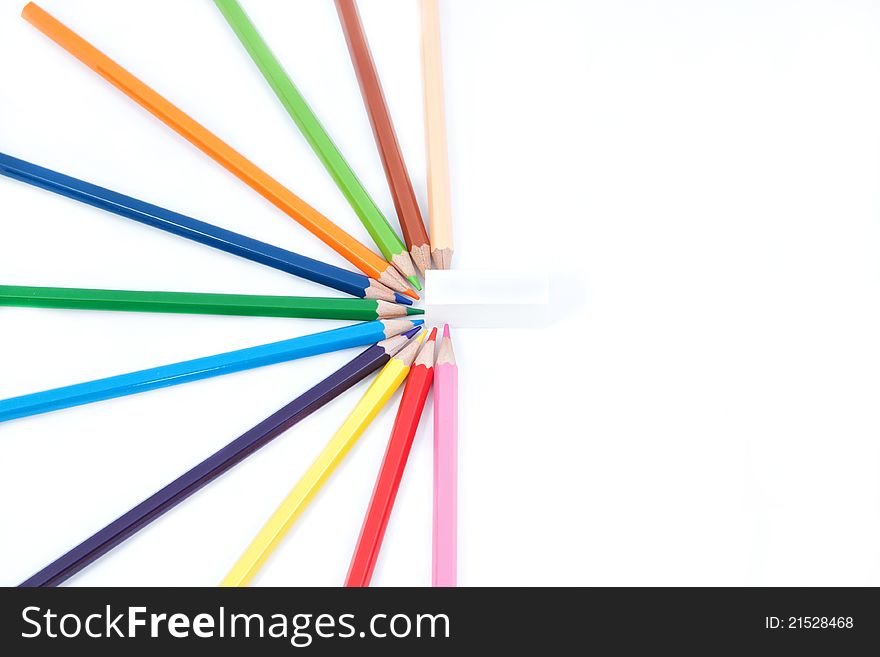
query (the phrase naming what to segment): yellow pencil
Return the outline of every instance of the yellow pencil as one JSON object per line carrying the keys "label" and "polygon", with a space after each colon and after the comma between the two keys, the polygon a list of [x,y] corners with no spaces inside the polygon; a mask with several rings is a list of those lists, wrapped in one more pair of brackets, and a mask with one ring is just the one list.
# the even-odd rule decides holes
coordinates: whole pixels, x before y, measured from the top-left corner
{"label": "yellow pencil", "polygon": [[219,586],[232,587],[245,586],[249,583],[307,506],[375,417],[405,379],[425,335],[424,330],[405,347],[389,360],[337,432],[333,436],[316,459],[272,515],[222,581]]}

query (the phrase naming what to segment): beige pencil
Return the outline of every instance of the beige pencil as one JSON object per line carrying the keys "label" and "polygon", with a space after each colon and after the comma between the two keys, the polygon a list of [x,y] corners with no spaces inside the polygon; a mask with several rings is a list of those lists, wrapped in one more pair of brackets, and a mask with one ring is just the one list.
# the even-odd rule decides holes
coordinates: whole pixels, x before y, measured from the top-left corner
{"label": "beige pencil", "polygon": [[452,226],[450,182],[441,54],[441,42],[438,0],[421,0],[422,54],[428,185],[428,200],[429,228],[433,261],[437,269],[449,269],[454,247]]}

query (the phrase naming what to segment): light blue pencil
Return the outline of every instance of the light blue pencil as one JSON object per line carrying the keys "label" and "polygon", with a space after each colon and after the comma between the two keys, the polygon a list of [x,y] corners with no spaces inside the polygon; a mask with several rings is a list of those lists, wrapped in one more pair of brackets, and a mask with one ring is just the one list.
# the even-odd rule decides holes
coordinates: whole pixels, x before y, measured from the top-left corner
{"label": "light blue pencil", "polygon": [[375,343],[423,324],[423,320],[377,320],[277,342],[162,366],[21,396],[0,401],[0,422],[15,419],[189,382],[344,349]]}

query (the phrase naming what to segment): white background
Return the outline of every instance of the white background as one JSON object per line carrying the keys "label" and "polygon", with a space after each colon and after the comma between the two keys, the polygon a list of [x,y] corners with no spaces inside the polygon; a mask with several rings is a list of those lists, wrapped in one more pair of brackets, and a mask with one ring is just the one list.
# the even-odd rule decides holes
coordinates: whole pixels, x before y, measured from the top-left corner
{"label": "white background", "polygon": [[[457,240],[456,266],[549,268],[559,313],[553,326],[539,330],[460,330],[455,337],[462,372],[460,582],[466,585],[880,585],[880,312],[880,4],[866,0],[588,1],[445,0],[442,10]],[[0,426],[0,584],[17,584],[347,361],[352,351],[16,421]],[[22,0],[0,0],[0,150],[99,184],[337,264],[342,261],[244,185],[17,17]],[[367,235],[210,1],[45,0],[43,6],[359,237]],[[0,182],[0,280],[6,283],[256,293],[325,294],[319,287],[4,178]],[[216,584],[356,401],[364,384],[311,417],[70,581],[79,585],[209,585]],[[0,312],[0,398],[325,329],[335,322],[5,309]],[[393,208],[331,0],[245,0],[245,7],[381,206]],[[343,581],[394,414],[396,399],[364,437],[256,579],[255,585],[339,585]],[[413,0],[361,0],[362,13],[419,197],[425,201],[417,6]],[[431,528],[431,419],[424,416],[373,582],[378,585],[429,585]]]}

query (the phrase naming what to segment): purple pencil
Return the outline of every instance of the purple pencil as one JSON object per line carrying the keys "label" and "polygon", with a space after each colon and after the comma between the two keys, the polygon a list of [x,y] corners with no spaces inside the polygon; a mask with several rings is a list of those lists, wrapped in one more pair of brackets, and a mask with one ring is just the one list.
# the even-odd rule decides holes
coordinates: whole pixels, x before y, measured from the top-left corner
{"label": "purple pencil", "polygon": [[147,499],[130,510],[22,583],[21,587],[46,587],[58,585],[98,559],[141,529],[296,424],[386,364],[422,327],[416,327],[406,333],[382,341],[368,348],[341,368]]}

